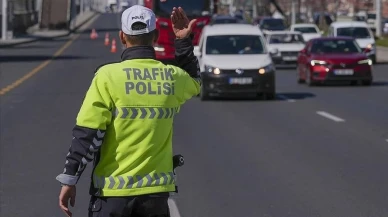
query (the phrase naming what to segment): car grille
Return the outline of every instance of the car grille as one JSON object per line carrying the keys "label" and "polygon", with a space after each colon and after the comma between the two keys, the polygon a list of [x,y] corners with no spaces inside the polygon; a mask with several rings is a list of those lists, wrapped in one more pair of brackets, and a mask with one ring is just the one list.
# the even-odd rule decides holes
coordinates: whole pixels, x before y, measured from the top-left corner
{"label": "car grille", "polygon": [[357,63],[348,63],[344,64],[340,65],[342,64],[335,64],[331,65],[333,69],[334,68],[342,69],[347,68],[353,68],[357,66],[359,64]]}
{"label": "car grille", "polygon": [[281,54],[281,56],[298,56],[298,53],[300,52],[290,51],[282,51]]}
{"label": "car grille", "polygon": [[238,69],[230,70],[231,69],[226,70],[222,70],[221,68],[221,73],[225,74],[244,75],[251,75],[256,74],[258,73],[258,69],[246,69],[244,70],[243,68],[243,73],[239,74],[235,71]]}

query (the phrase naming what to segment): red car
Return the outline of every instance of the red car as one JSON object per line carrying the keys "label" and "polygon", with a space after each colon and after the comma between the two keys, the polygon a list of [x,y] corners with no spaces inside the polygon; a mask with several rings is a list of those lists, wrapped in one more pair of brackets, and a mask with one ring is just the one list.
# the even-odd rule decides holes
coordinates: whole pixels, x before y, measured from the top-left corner
{"label": "red car", "polygon": [[364,85],[371,85],[373,79],[372,72],[372,61],[365,55],[370,51],[361,49],[356,40],[350,37],[324,37],[320,38],[316,38],[309,41],[304,48],[299,52],[298,59],[298,66],[297,70],[298,74],[298,83],[306,83],[311,86],[319,83],[323,83],[327,81],[348,81],[356,84],[359,82]]}

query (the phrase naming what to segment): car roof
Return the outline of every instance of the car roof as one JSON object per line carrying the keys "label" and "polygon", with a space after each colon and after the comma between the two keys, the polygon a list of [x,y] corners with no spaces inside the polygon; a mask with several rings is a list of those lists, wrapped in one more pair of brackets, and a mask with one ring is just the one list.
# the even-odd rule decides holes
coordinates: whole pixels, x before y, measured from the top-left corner
{"label": "car roof", "polygon": [[211,35],[229,35],[233,34],[244,35],[259,35],[263,36],[263,34],[261,30],[256,26],[249,24],[237,24],[233,23],[235,24],[212,25],[208,25],[204,28],[202,33],[206,36]]}
{"label": "car roof", "polygon": [[349,36],[340,36],[336,37],[326,37],[314,38],[309,41],[318,41],[333,40],[354,40],[354,38]]}
{"label": "car roof", "polygon": [[368,24],[366,22],[360,21],[339,21],[335,22],[334,22],[329,25],[335,28],[348,27],[368,27]]}
{"label": "car roof", "polygon": [[282,34],[301,34],[301,32],[297,31],[291,31],[287,30],[285,31],[265,31],[264,33],[267,35]]}

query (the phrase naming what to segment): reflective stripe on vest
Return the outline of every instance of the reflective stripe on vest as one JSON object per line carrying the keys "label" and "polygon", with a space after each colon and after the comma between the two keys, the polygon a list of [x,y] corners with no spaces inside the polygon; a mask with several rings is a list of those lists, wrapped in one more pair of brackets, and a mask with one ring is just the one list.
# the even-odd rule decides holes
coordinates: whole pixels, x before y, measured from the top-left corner
{"label": "reflective stripe on vest", "polygon": [[174,117],[174,115],[178,113],[180,107],[171,108],[151,107],[121,107],[115,109],[114,116],[123,119],[170,119]]}
{"label": "reflective stripe on vest", "polygon": [[161,172],[163,173],[158,173],[148,174],[144,176],[138,175],[133,176],[101,177],[94,175],[93,177],[94,183],[94,187],[101,189],[105,188],[112,189],[129,189],[147,187],[166,185],[170,185],[175,183],[175,178],[173,172],[165,172],[167,173]]}

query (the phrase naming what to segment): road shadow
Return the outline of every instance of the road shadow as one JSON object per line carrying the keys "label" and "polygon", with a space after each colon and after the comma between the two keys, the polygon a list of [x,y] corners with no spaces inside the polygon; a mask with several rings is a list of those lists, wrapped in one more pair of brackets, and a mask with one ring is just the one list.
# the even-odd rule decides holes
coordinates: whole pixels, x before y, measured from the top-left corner
{"label": "road shadow", "polygon": [[46,44],[43,45],[22,45],[11,47],[5,47],[0,49],[5,50],[17,50],[34,49],[46,49],[54,47]]}
{"label": "road shadow", "polygon": [[301,100],[305,99],[312,98],[316,97],[316,95],[312,93],[306,92],[278,92],[277,95],[277,100],[281,101],[296,100]]}
{"label": "road shadow", "polygon": [[374,86],[378,87],[379,86],[388,86],[388,81],[373,81],[371,85],[370,86],[366,85],[362,85],[361,83],[355,83],[347,81],[339,81],[337,82],[333,82],[322,84],[317,84],[313,86],[310,87],[313,88],[328,88],[332,87],[347,88],[367,87]]}
{"label": "road shadow", "polygon": [[377,61],[377,62],[373,64],[375,65],[384,65],[388,64],[388,61]]}
{"label": "road shadow", "polygon": [[8,55],[9,56],[4,55],[0,55],[0,62],[24,62],[43,61],[52,59],[57,60],[67,60],[84,59],[88,59],[88,57],[81,56],[67,55],[61,55],[55,58],[51,55]]}
{"label": "road shadow", "polygon": [[372,84],[372,86],[388,86],[388,81],[374,81]]}
{"label": "road shadow", "polygon": [[235,101],[242,102],[263,101],[273,102],[274,101],[284,101],[297,100],[301,100],[316,97],[316,95],[311,93],[303,92],[278,92],[276,95],[275,99],[271,100],[267,100],[261,97],[254,94],[244,95],[240,95],[220,96],[212,96],[210,100],[207,101],[220,102],[231,102]]}

